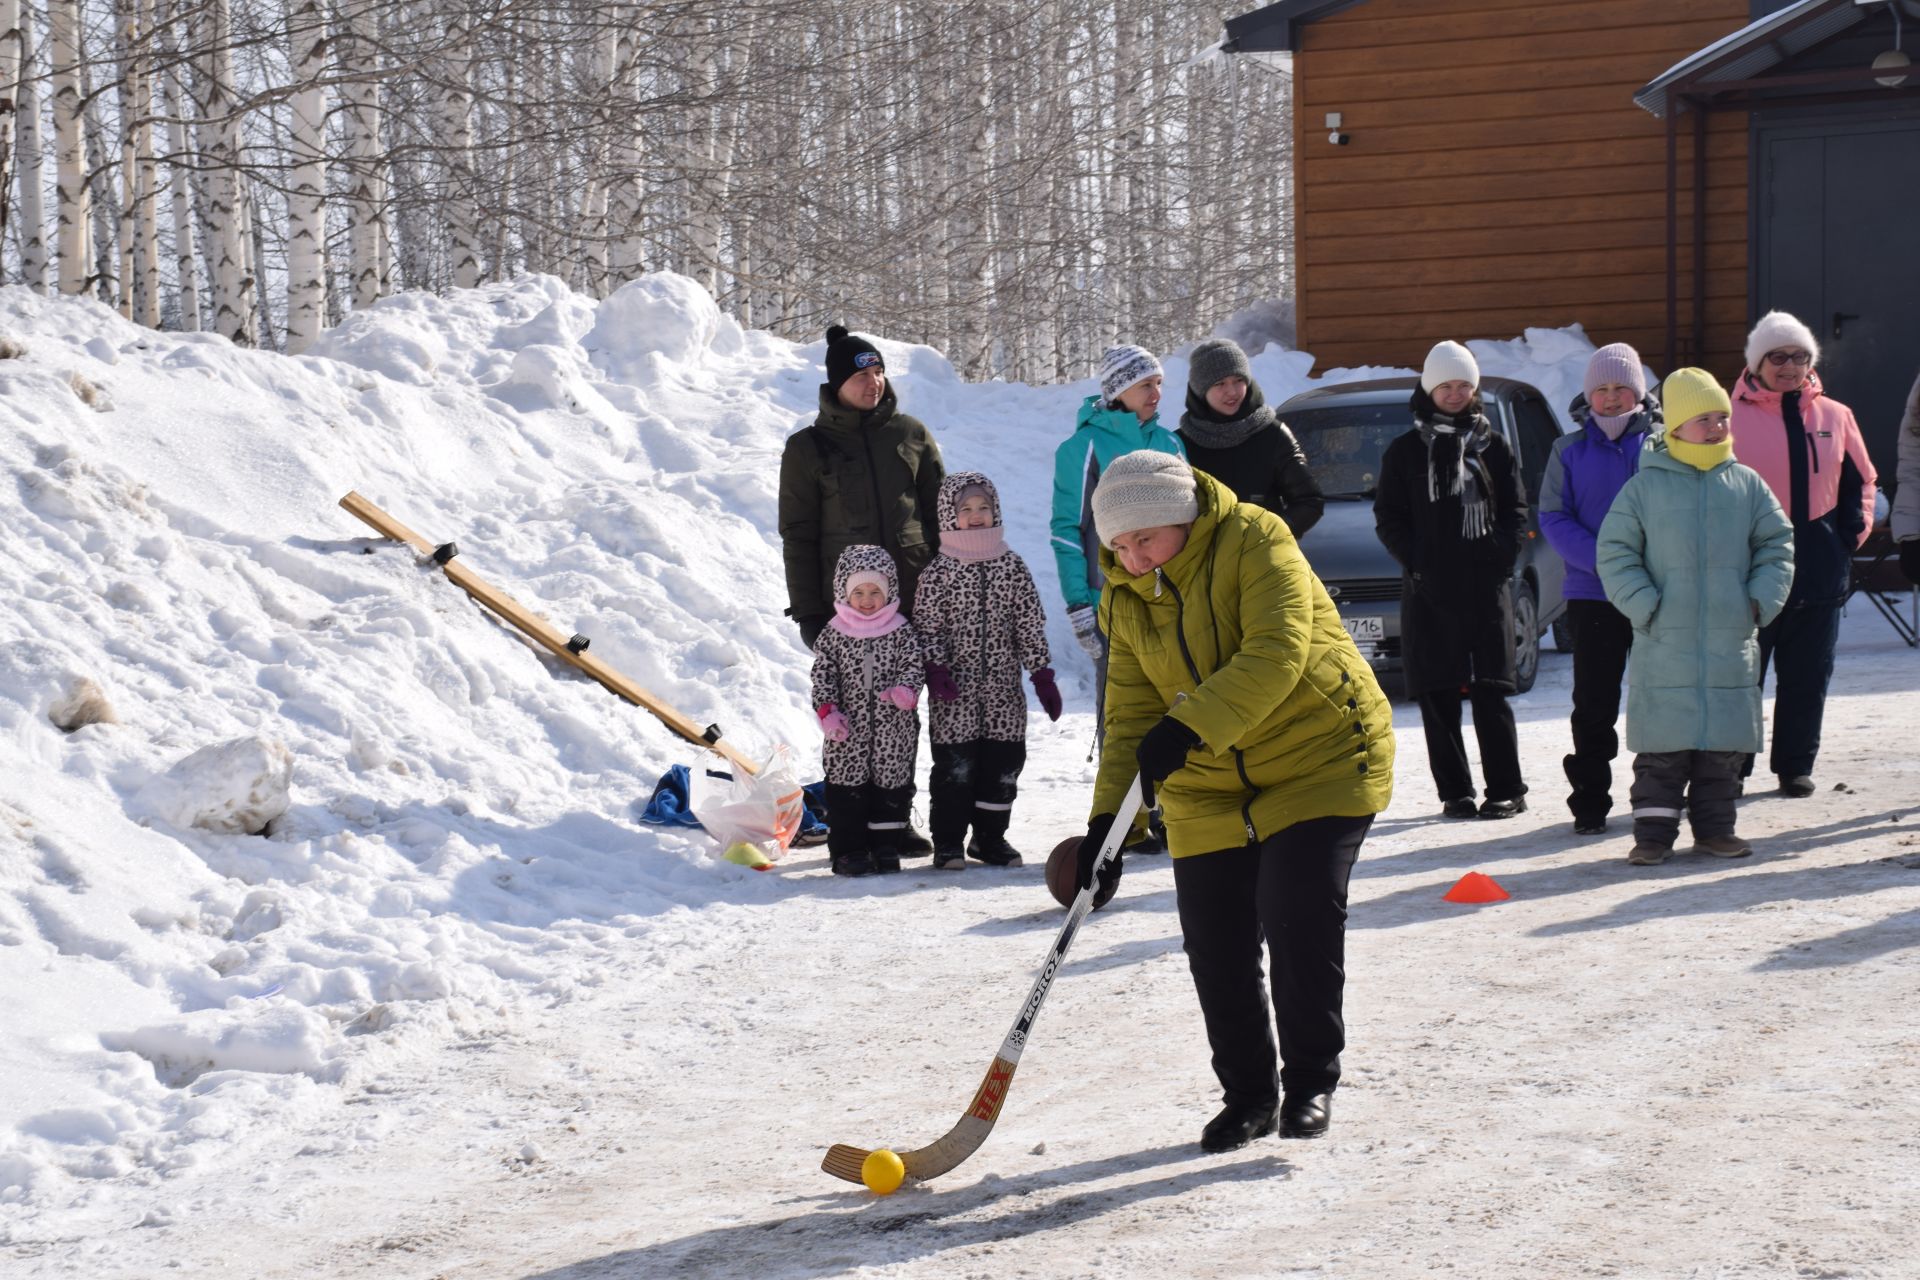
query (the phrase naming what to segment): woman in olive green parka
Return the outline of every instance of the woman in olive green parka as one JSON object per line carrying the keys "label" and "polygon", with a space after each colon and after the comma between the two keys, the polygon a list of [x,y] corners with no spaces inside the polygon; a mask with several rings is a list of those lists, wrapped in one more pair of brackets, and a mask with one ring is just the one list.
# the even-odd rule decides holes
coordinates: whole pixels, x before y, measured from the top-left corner
{"label": "woman in olive green parka", "polygon": [[[1113,461],[1092,498],[1106,580],[1099,607],[1111,650],[1105,709],[1108,734],[1080,859],[1083,885],[1136,769],[1163,807],[1183,933],[1226,1105],[1201,1135],[1206,1150],[1230,1150],[1277,1128],[1289,1138],[1324,1134],[1344,1040],[1342,1005],[1347,878],[1369,825],[1391,798],[1394,745],[1390,706],[1284,521],[1168,454],[1142,450]],[[1272,949],[1272,1009],[1279,1031],[1279,1071],[1260,964],[1263,934]]]}

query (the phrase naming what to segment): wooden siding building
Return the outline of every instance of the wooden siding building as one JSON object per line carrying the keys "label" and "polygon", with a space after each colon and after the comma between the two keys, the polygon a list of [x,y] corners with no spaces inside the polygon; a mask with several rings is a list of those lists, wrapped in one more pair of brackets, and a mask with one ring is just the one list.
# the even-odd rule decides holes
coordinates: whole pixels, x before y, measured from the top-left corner
{"label": "wooden siding building", "polygon": [[[1632,101],[1636,90],[1696,50],[1746,23],[1748,0],[1368,0],[1274,5],[1235,22],[1266,24],[1240,36],[1243,46],[1284,48],[1294,55],[1296,316],[1300,345],[1326,366],[1380,363],[1418,367],[1428,347],[1443,338],[1513,337],[1528,325],[1584,324],[1596,341],[1628,341],[1646,354],[1663,351],[1666,331],[1666,141],[1664,124]],[[1737,357],[1747,325],[1746,122],[1729,112],[1714,118],[1707,143],[1715,181],[1708,189],[1706,358],[1718,369]],[[1691,133],[1682,139],[1681,166],[1691,164]],[[1686,244],[1680,269],[1693,271],[1693,246]],[[1680,213],[1691,215],[1689,188]]]}
{"label": "wooden siding building", "polygon": [[1731,382],[1752,320],[1772,306],[1794,311],[1823,339],[1823,376],[1834,393],[1857,409],[1881,470],[1891,473],[1893,424],[1920,362],[1920,87],[1920,71],[1894,87],[1874,82],[1871,60],[1903,37],[1920,46],[1920,0],[1285,0],[1228,21],[1224,51],[1292,58],[1297,341],[1325,367],[1381,363],[1416,367],[1439,338],[1510,338],[1527,326],[1581,323],[1596,342],[1630,341],[1657,370],[1698,363]]}

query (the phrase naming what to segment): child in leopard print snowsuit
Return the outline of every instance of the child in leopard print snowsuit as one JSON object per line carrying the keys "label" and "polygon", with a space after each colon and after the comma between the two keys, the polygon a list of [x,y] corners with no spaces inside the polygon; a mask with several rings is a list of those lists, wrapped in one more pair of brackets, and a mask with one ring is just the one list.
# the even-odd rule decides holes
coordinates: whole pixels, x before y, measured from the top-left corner
{"label": "child in leopard print snowsuit", "polygon": [[[1058,719],[1062,702],[1051,670],[1041,601],[1024,560],[1006,546],[996,489],[983,473],[963,472],[946,475],[936,502],[941,551],[923,572],[916,592],[914,615],[926,663],[932,738],[931,829],[935,868],[961,870],[967,856],[992,865],[1018,866],[1023,858],[1006,839],[1017,782],[1025,761],[1026,698],[1019,682],[1022,669],[1030,670],[1035,692],[1050,718]],[[970,823],[973,839],[962,849]]]}
{"label": "child in leopard print snowsuit", "polygon": [[826,739],[825,758],[831,868],[835,875],[853,876],[900,871],[900,841],[907,828],[919,734],[918,699],[924,676],[919,638],[900,608],[896,565],[885,548],[855,544],[838,557],[833,584],[836,612],[815,641],[811,696]]}

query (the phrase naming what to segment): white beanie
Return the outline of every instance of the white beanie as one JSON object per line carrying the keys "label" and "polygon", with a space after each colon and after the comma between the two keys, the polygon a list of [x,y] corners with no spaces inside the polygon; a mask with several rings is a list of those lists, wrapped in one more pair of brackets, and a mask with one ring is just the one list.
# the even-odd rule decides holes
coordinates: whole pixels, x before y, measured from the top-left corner
{"label": "white beanie", "polygon": [[1180,456],[1152,450],[1140,450],[1120,456],[1110,464],[1099,479],[1091,502],[1095,525],[1102,546],[1110,546],[1115,537],[1142,529],[1188,524],[1198,518],[1197,485],[1191,466]]}
{"label": "white beanie", "polygon": [[1789,313],[1774,309],[1761,317],[1748,336],[1745,347],[1746,369],[1757,373],[1762,361],[1769,352],[1776,350],[1800,348],[1810,353],[1814,364],[1818,363],[1820,353],[1817,341],[1806,325]]}
{"label": "white beanie", "polygon": [[1100,377],[1102,398],[1108,405],[1117,404],[1122,393],[1150,377],[1163,375],[1163,370],[1155,355],[1140,346],[1120,345],[1107,349],[1103,355]]}
{"label": "white beanie", "polygon": [[1480,372],[1475,358],[1465,346],[1452,340],[1443,340],[1432,348],[1426,358],[1420,382],[1421,388],[1430,394],[1437,386],[1450,381],[1464,381],[1478,388]]}

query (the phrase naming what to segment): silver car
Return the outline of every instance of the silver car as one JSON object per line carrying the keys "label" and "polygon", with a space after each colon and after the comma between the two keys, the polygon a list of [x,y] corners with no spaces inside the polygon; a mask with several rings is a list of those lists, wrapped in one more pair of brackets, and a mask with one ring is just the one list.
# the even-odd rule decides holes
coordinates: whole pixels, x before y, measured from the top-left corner
{"label": "silver car", "polygon": [[[1399,377],[1321,386],[1286,400],[1277,413],[1299,440],[1326,501],[1325,516],[1300,540],[1302,549],[1339,607],[1344,625],[1377,673],[1399,672],[1401,569],[1376,536],[1372,506],[1381,458],[1388,444],[1413,426],[1409,401],[1418,379]],[[1490,421],[1517,454],[1527,493],[1528,519],[1514,581],[1517,689],[1523,693],[1532,687],[1538,671],[1541,635],[1552,626],[1557,638],[1564,610],[1564,563],[1540,532],[1538,504],[1541,478],[1561,429],[1540,391],[1525,382],[1490,376],[1481,378],[1480,391]]]}

